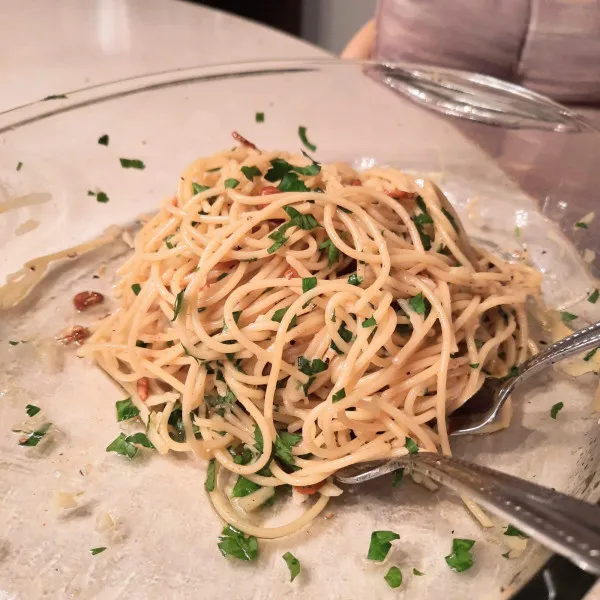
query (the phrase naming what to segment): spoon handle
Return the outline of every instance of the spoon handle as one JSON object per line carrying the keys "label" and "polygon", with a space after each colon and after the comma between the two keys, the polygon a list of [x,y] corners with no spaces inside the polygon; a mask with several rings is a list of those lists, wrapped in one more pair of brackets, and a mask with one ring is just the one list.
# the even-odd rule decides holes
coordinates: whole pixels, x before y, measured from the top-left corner
{"label": "spoon handle", "polygon": [[564,556],[586,571],[600,575],[600,507],[576,499],[506,474],[500,474],[494,470],[459,459],[432,453],[420,453],[413,457],[412,464],[414,469],[456,492],[466,495],[506,520],[548,548]]}
{"label": "spoon handle", "polygon": [[456,492],[471,498],[494,513],[500,516],[548,548],[564,556],[586,571],[600,575],[600,507],[568,496],[536,484],[463,460],[434,453],[420,452],[413,455],[374,464],[358,464],[338,471],[335,476],[341,483],[356,484],[376,478],[402,467],[409,467]]}

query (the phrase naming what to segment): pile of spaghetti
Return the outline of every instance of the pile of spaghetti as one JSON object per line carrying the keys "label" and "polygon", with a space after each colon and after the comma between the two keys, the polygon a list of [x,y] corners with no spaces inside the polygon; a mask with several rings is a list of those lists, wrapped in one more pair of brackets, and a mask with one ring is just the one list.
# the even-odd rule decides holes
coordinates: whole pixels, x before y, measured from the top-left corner
{"label": "pile of spaghetti", "polygon": [[[217,512],[230,524],[252,535],[270,539],[294,532],[316,516],[340,490],[327,479],[338,469],[358,462],[401,455],[419,449],[450,453],[445,417],[469,400],[488,376],[502,376],[528,356],[527,296],[539,292],[539,274],[521,262],[509,263],[469,243],[459,222],[434,185],[386,167],[357,172],[345,164],[319,164],[305,155],[261,151],[242,138],[237,148],[197,160],[184,171],[175,197],[165,200],[158,214],[148,220],[135,239],[135,252],[119,270],[119,309],[98,324],[84,348],[130,395],[158,452],[190,451],[209,461],[206,487]],[[270,528],[259,526],[250,513],[273,497],[276,487],[287,484],[312,497],[304,514],[288,525]]]}

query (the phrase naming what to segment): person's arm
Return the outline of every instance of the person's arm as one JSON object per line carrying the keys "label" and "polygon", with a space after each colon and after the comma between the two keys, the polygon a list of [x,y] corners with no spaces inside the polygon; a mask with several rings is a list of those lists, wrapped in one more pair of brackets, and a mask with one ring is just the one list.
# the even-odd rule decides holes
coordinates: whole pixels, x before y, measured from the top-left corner
{"label": "person's arm", "polygon": [[351,39],[341,54],[341,58],[346,59],[367,59],[371,58],[373,52],[375,41],[375,21],[373,18],[363,26]]}

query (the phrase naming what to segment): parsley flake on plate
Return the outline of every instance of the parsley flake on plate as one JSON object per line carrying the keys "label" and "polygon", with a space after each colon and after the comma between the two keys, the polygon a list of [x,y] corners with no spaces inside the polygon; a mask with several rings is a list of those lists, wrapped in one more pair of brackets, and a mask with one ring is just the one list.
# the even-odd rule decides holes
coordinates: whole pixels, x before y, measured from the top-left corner
{"label": "parsley flake on plate", "polygon": [[211,189],[210,186],[202,185],[195,182],[192,182],[192,190],[195,196],[196,195],[200,193],[209,189]]}
{"label": "parsley flake on plate", "polygon": [[305,293],[313,289],[317,286],[317,278],[315,277],[309,277],[307,278],[303,278],[302,281],[302,292]]}
{"label": "parsley flake on plate", "polygon": [[94,192],[90,190],[89,192],[88,190],[88,196],[95,196],[97,201],[98,202],[102,203],[106,203],[110,200],[109,199],[108,195],[104,192],[102,191]]}
{"label": "parsley flake on plate", "polygon": [[51,423],[47,423],[38,429],[32,432],[27,435],[19,440],[19,445],[25,447],[33,447],[37,446],[47,433],[51,426]]}
{"label": "parsley flake on plate", "polygon": [[264,123],[265,119],[265,115],[264,112],[256,112],[255,115],[255,119],[256,123]]}
{"label": "parsley flake on plate", "polygon": [[261,486],[244,477],[240,475],[237,480],[233,489],[232,494],[233,497],[244,497],[249,495],[261,488]]}
{"label": "parsley flake on plate", "polygon": [[340,390],[333,394],[332,399],[332,403],[335,403],[340,401],[346,397],[346,393],[344,388],[341,388]]}
{"label": "parsley flake on plate", "polygon": [[286,552],[282,557],[286,563],[288,567],[290,574],[290,583],[297,577],[300,572],[301,568],[299,560],[289,552]]}
{"label": "parsley flake on plate", "polygon": [[23,164],[20,160],[17,164],[16,171],[20,171],[23,165]]}
{"label": "parsley flake on plate", "polygon": [[258,555],[258,543],[256,537],[252,536],[246,536],[243,532],[228,524],[223,530],[219,539],[218,547],[222,555],[226,557],[230,556],[247,561],[255,560]]}
{"label": "parsley flake on plate", "polygon": [[239,184],[239,180],[238,180],[234,178],[229,178],[225,180],[224,185],[225,188],[234,188]]}
{"label": "parsley flake on plate", "polygon": [[244,166],[240,168],[242,172],[248,180],[253,181],[254,177],[258,177],[262,176],[262,173],[258,167],[254,166]]}
{"label": "parsley flake on plate", "polygon": [[358,286],[362,283],[363,279],[364,278],[360,276],[356,273],[352,273],[348,278],[348,282],[349,284],[354,286]]}
{"label": "parsley flake on plate", "polygon": [[115,403],[117,415],[117,422],[119,422],[133,418],[139,415],[139,409],[135,406],[130,397],[120,401],[118,401]]}
{"label": "parsley flake on plate", "polygon": [[401,586],[402,582],[402,575],[400,570],[397,566],[392,566],[388,571],[384,577],[390,588],[397,588]]}
{"label": "parsley flake on plate", "polygon": [[122,168],[129,168],[141,170],[145,169],[145,164],[142,160],[136,159],[123,158],[119,158],[120,163]]}
{"label": "parsley flake on plate", "polygon": [[424,573],[420,571],[415,568],[413,568],[413,575],[418,576],[423,576],[424,574]]}
{"label": "parsley flake on plate", "polygon": [[90,549],[90,552],[93,557],[94,556],[105,551],[108,548],[106,547],[97,547]]}
{"label": "parsley flake on plate", "polygon": [[428,300],[424,297],[422,292],[420,292],[409,300],[409,304],[416,313],[420,315],[425,315],[427,310],[427,306]]}
{"label": "parsley flake on plate", "polygon": [[565,311],[563,311],[559,314],[561,314],[561,319],[563,323],[568,323],[578,318],[575,314]]}
{"label": "parsley flake on plate", "polygon": [[583,360],[587,362],[591,360],[596,353],[598,349],[599,348],[596,348],[591,350],[584,356]]}
{"label": "parsley flake on plate", "polygon": [[589,303],[595,304],[600,296],[600,293],[598,289],[594,289],[587,299]]}
{"label": "parsley flake on plate", "polygon": [[471,549],[475,544],[474,540],[455,538],[453,538],[452,553],[445,557],[445,561],[451,569],[457,572],[462,572],[472,567],[474,561]]}
{"label": "parsley flake on plate", "polygon": [[400,468],[394,471],[394,476],[392,484],[392,488],[396,488],[399,487],[402,481],[404,474],[404,468]]}
{"label": "parsley flake on plate", "polygon": [[575,227],[578,228],[587,229],[588,227],[588,225],[584,222],[583,222],[580,221],[575,223]]}
{"label": "parsley flake on plate", "polygon": [[559,402],[555,404],[551,407],[551,409],[550,414],[552,419],[556,420],[558,414],[560,410],[564,407],[564,403],[563,402]]}
{"label": "parsley flake on plate", "polygon": [[40,408],[36,406],[31,404],[27,404],[26,407],[26,412],[29,417],[32,417],[39,413],[41,410]]}
{"label": "parsley flake on plate", "polygon": [[281,431],[276,436],[274,444],[275,446],[275,455],[285,463],[289,465],[295,465],[295,459],[292,453],[292,448],[298,444],[302,439],[301,435],[290,433],[286,431]]}
{"label": "parsley flake on plate", "polygon": [[139,294],[141,290],[141,285],[137,283],[131,285],[131,288],[133,292],[136,296],[139,295]]}
{"label": "parsley flake on plate", "polygon": [[372,317],[365,319],[362,323],[362,327],[365,328],[369,328],[374,326],[377,324],[375,319],[373,315]]}
{"label": "parsley flake on plate", "polygon": [[174,305],[174,310],[173,317],[171,320],[172,322],[176,320],[179,314],[183,304],[185,290],[181,290],[176,296],[176,297]]}
{"label": "parsley flake on plate", "polygon": [[383,530],[384,531],[376,531],[372,532],[367,558],[370,560],[381,562],[385,559],[391,547],[391,542],[400,538],[399,534],[395,533],[395,532]]}
{"label": "parsley flake on plate", "polygon": [[413,439],[407,436],[406,438],[405,436],[405,446],[410,454],[415,454],[419,452],[419,450],[418,446]]}
{"label": "parsley flake on plate", "polygon": [[304,146],[313,152],[317,150],[317,146],[311,143],[307,138],[307,128],[303,126],[299,126],[298,129],[298,134]]}
{"label": "parsley flake on plate", "polygon": [[209,460],[204,487],[207,492],[212,492],[215,488],[215,484],[216,462],[214,458]]}
{"label": "parsley flake on plate", "polygon": [[109,144],[109,136],[108,134],[104,134],[98,138],[98,142],[96,142],[100,145],[108,146]]}
{"label": "parsley flake on plate", "polygon": [[327,249],[328,259],[328,267],[332,267],[335,262],[339,260],[339,250],[333,243],[329,238],[317,246],[319,250],[323,250]]}
{"label": "parsley flake on plate", "polygon": [[504,533],[505,536],[515,537],[519,537],[525,539],[529,537],[529,536],[525,534],[515,527],[513,525],[509,524],[506,529]]}
{"label": "parsley flake on plate", "polygon": [[126,438],[126,442],[133,444],[138,444],[146,448],[151,449],[155,449],[155,447],[149,439],[146,434],[142,432],[138,432],[131,435]]}
{"label": "parsley flake on plate", "polygon": [[118,437],[109,444],[106,449],[106,452],[114,452],[122,455],[132,459],[136,456],[138,451],[137,447],[127,440],[127,436],[121,432]]}
{"label": "parsley flake on plate", "polygon": [[43,101],[53,100],[60,99],[66,99],[68,95],[64,94],[52,94],[54,95],[50,95],[43,98]]}

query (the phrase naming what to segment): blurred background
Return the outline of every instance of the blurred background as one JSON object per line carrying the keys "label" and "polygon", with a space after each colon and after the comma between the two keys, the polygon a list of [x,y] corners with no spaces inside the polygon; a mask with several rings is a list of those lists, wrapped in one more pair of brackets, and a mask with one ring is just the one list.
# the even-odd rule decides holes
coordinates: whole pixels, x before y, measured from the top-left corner
{"label": "blurred background", "polygon": [[376,0],[284,0],[262,0],[258,2],[250,2],[246,0],[191,0],[197,3],[227,11],[262,23],[304,39],[319,46],[332,53],[339,54],[351,38],[375,13]]}

